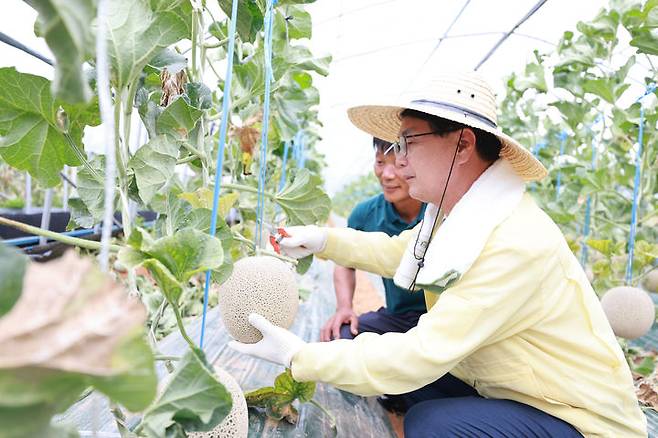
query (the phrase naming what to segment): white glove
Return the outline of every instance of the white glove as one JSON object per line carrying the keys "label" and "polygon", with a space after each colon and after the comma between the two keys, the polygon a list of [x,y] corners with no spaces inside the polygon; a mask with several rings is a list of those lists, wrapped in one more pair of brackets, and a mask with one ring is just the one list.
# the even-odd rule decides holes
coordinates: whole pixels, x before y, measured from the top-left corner
{"label": "white glove", "polygon": [[285,230],[289,237],[282,237],[279,242],[281,251],[286,256],[299,259],[315,253],[323,251],[326,245],[327,237],[327,233],[324,228],[313,225],[295,226],[286,227]]}
{"label": "white glove", "polygon": [[229,347],[241,353],[254,356],[290,368],[292,357],[307,343],[293,333],[283,328],[274,325],[264,317],[255,313],[251,313],[248,318],[250,324],[260,331],[264,338],[255,344],[247,344],[236,341],[230,341],[228,344]]}

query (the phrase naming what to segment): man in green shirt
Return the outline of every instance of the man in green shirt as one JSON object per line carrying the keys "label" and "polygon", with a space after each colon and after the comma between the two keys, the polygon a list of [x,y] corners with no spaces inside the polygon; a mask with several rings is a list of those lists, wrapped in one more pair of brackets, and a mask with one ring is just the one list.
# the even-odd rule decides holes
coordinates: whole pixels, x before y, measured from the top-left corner
{"label": "man in green shirt", "polygon": [[[386,307],[357,316],[354,311],[352,305],[356,282],[355,269],[336,265],[334,272],[334,285],[336,294],[337,308],[333,316],[326,322],[321,331],[320,341],[329,341],[333,339],[350,339],[360,333],[367,332],[381,333],[392,332],[405,332],[416,325],[420,316],[427,311],[423,294],[414,294],[395,285],[391,278],[381,278],[385,289]],[[355,230],[371,232],[383,232],[390,236],[395,236],[419,223],[424,213],[425,205],[421,202],[410,197],[406,181],[399,176],[395,166],[395,157],[391,149],[391,143],[373,137],[373,144],[375,155],[374,172],[382,188],[382,193],[360,203],[354,208],[347,221],[347,226]]]}

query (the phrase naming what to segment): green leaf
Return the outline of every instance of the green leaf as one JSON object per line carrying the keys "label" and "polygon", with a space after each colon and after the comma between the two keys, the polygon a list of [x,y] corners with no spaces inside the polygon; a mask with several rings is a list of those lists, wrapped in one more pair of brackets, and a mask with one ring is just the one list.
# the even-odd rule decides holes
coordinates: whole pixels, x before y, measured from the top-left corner
{"label": "green leaf", "polygon": [[302,6],[292,5],[287,5],[289,6],[277,8],[279,12],[276,17],[274,30],[277,34],[278,38],[285,41],[286,35],[286,28],[288,38],[293,39],[311,38],[312,34],[312,23],[311,16]]}
{"label": "green leaf", "polygon": [[306,4],[314,3],[317,0],[280,0],[277,4],[279,5]]}
{"label": "green leaf", "polygon": [[544,67],[539,64],[532,63],[527,65],[526,64],[525,75],[519,76],[515,78],[514,83],[515,88],[519,91],[523,91],[529,88],[535,88],[542,92],[547,92],[547,86],[545,78]]}
{"label": "green leaf", "polygon": [[288,184],[276,195],[275,200],[281,207],[288,217],[288,225],[308,224],[315,223],[321,223],[327,220],[331,209],[331,200],[321,188],[322,181],[319,176],[311,174],[307,169],[301,169],[297,174],[292,182]]}
{"label": "green leaf", "polygon": [[[327,76],[329,73],[329,67],[332,57],[330,56],[319,58],[314,57],[308,48],[301,46],[291,46],[287,45],[284,53],[276,59],[281,59],[290,65],[292,65],[299,69],[305,70],[314,71],[322,76]],[[275,64],[277,61],[275,58]]]}
{"label": "green leaf", "polygon": [[140,230],[134,238],[131,234],[130,243],[133,247],[122,248],[119,252],[118,258],[121,263],[129,267],[145,266],[154,277],[170,304],[177,306],[185,283],[195,274],[206,270],[219,268],[222,264],[224,259],[224,252],[220,240],[205,233],[191,228],[179,230],[173,236],[167,236],[152,241],[144,230]]}
{"label": "green leaf", "polygon": [[[95,224],[102,219],[104,212],[104,182],[85,167],[78,171],[77,178],[77,191],[80,198],[86,207],[88,213],[92,215]],[[91,167],[95,170],[98,175],[104,175],[104,170],[105,156],[99,156],[90,163]]]}
{"label": "green leaf", "polygon": [[219,267],[222,263],[223,257],[223,252],[220,240],[205,233],[191,229],[184,229],[179,231],[173,236],[167,236],[157,240],[147,248],[143,248],[148,255],[159,260],[166,266],[176,279],[182,282],[186,281],[196,273]]}
{"label": "green leaf", "polygon": [[71,103],[86,102],[92,98],[92,92],[82,65],[93,53],[95,39],[90,25],[94,19],[96,6],[94,0],[29,0],[28,3],[39,12],[35,27],[37,36],[43,37],[55,56],[55,72],[52,87],[53,94],[64,101]]}
{"label": "green leaf", "polygon": [[[236,30],[240,38],[244,42],[253,42],[260,31],[263,27],[264,21],[263,13],[256,2],[252,1],[246,1],[238,3]],[[232,0],[218,0],[219,5],[227,17],[231,17],[232,7]]]}
{"label": "green leaf", "polygon": [[156,132],[159,134],[168,134],[180,139],[186,139],[203,113],[201,110],[193,107],[188,104],[185,99],[180,96],[170,103],[159,116],[156,121]]}
{"label": "green leaf", "polygon": [[150,138],[156,137],[158,133],[156,129],[156,125],[158,118],[165,109],[159,105],[161,95],[161,91],[151,93],[145,88],[140,88],[136,94],[135,102],[137,106],[140,117],[145,126]]}
{"label": "green leaf", "polygon": [[296,260],[299,262],[298,263],[296,267],[296,272],[301,275],[305,274],[310,268],[312,264],[313,260],[313,255],[309,255],[309,256]]}
{"label": "green leaf", "polygon": [[555,106],[560,112],[564,120],[572,129],[572,130],[577,131],[579,125],[583,120],[588,110],[588,108],[580,103],[575,103],[564,101],[552,103],[549,105]]}
{"label": "green leaf", "polygon": [[185,86],[185,93],[183,96],[187,103],[193,107],[201,110],[210,109],[212,106],[212,92],[204,83],[187,83]]}
{"label": "green leaf", "polygon": [[653,372],[656,366],[654,358],[650,357],[644,357],[640,364],[633,366],[633,371],[646,377],[650,376]]}
{"label": "green leaf", "polygon": [[113,0],[109,5],[109,11],[107,19],[108,37],[108,50],[110,54],[114,73],[113,77],[115,85],[118,89],[123,89],[137,79],[146,64],[158,53],[163,49],[189,36],[189,22],[192,16],[186,17],[180,8],[189,7],[189,0],[173,0],[166,2],[149,2],[145,0]]}
{"label": "green leaf", "polygon": [[[183,291],[183,286],[181,282],[173,276],[169,269],[160,261],[154,258],[145,258],[141,263],[150,273],[154,277],[164,296],[171,305],[176,308],[180,305],[179,301]],[[123,262],[125,260],[119,257],[119,260]]]}
{"label": "green leaf", "polygon": [[312,87],[313,81],[312,77],[309,73],[303,72],[293,72],[291,76],[294,81],[299,85],[301,89],[305,89],[310,87],[311,85]]}
{"label": "green leaf", "polygon": [[[0,81],[3,85],[0,89],[0,155],[8,164],[17,169],[27,171],[43,185],[48,188],[57,185],[60,180],[59,174],[64,165],[79,166],[81,162],[58,125],[56,118],[56,113],[60,105],[51,96],[49,80],[38,76],[18,72],[12,67],[0,69]],[[81,149],[82,132],[85,125],[95,125],[99,123],[96,100],[88,105],[74,106],[62,104],[68,120],[68,136]]]}
{"label": "green leaf", "polygon": [[166,69],[169,73],[174,74],[187,67],[187,58],[184,56],[170,49],[166,48],[157,53],[150,61],[148,65],[159,71]]}
{"label": "green leaf", "polygon": [[91,228],[96,222],[96,220],[82,200],[79,198],[70,198],[68,205],[70,212],[70,220],[66,230],[72,230],[78,227],[85,228]]}
{"label": "green leaf", "polygon": [[579,22],[577,25],[577,29],[589,38],[596,39],[601,39],[609,42],[615,40],[618,26],[620,21],[619,13],[613,10],[611,11],[602,10],[591,22]]}
{"label": "green leaf", "polygon": [[0,321],[0,421],[3,426],[3,436],[17,437],[30,436],[68,436],[51,430],[51,416],[65,410],[76,401],[83,390],[90,386],[101,391],[113,401],[135,410],[145,409],[155,396],[157,380],[151,351],[145,340],[144,324],[146,315],[143,306],[137,300],[127,300],[125,291],[97,268],[91,259],[80,258],[71,252],[58,260],[44,264],[33,264],[28,267],[23,294],[18,303]]}
{"label": "green leaf", "polygon": [[658,55],[658,29],[644,30],[635,32],[633,38],[629,44],[632,46],[637,47],[639,53],[644,53],[650,55]]}
{"label": "green leaf", "polygon": [[589,239],[585,242],[588,246],[597,251],[608,257],[614,254],[614,246],[612,241],[608,239],[602,239],[604,240],[596,239]]}
{"label": "green leaf", "polygon": [[140,198],[146,206],[156,193],[164,188],[170,181],[174,175],[179,148],[179,144],[171,137],[164,135],[160,135],[152,139],[140,148],[130,160],[128,165],[134,172]]}
{"label": "green leaf", "polygon": [[211,430],[222,421],[230,411],[232,404],[231,396],[215,376],[202,351],[198,349],[194,349],[187,352],[179,363],[175,371],[158,400],[146,411],[138,428],[145,432],[147,436],[157,438],[168,436],[167,432],[177,423],[185,432],[194,431],[207,431]]}
{"label": "green leaf", "polygon": [[291,370],[288,368],[276,378],[274,384],[274,389],[276,393],[287,394],[290,398],[290,402],[296,399],[303,403],[310,401],[314,394],[316,385],[315,382],[297,382],[292,376]]}
{"label": "green leaf", "polygon": [[10,311],[20,296],[23,288],[23,279],[27,263],[27,257],[18,251],[5,245],[0,242],[0,260],[3,260],[0,264],[0,277],[2,280],[0,283],[0,317]]}

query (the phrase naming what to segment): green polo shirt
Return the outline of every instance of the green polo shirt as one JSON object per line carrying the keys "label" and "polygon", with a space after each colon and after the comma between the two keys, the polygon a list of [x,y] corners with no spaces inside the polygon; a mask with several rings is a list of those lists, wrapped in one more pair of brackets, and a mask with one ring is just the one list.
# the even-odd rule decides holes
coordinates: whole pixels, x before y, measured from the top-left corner
{"label": "green polo shirt", "polygon": [[[347,226],[357,230],[371,232],[383,232],[390,236],[398,235],[403,231],[412,228],[422,220],[425,208],[424,203],[417,217],[410,223],[405,222],[396,211],[392,204],[386,201],[383,194],[379,194],[359,204],[354,208],[347,221]],[[390,313],[399,314],[412,311],[425,313],[426,309],[424,294],[420,293],[412,293],[395,285],[391,278],[382,278],[385,290],[386,306]]]}

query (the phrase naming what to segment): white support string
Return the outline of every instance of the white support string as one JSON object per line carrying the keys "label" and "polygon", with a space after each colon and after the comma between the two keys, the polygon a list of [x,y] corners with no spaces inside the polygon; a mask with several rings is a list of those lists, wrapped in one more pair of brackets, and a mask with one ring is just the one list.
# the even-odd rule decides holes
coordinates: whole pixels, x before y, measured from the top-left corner
{"label": "white support string", "polygon": [[104,128],[105,146],[105,173],[104,196],[104,211],[101,238],[101,248],[99,258],[101,270],[106,273],[109,269],[109,247],[113,224],[114,210],[114,196],[116,167],[115,156],[115,124],[110,87],[108,54],[107,53],[107,19],[109,4],[109,0],[99,0],[97,14],[96,62],[97,82],[101,120]]}

